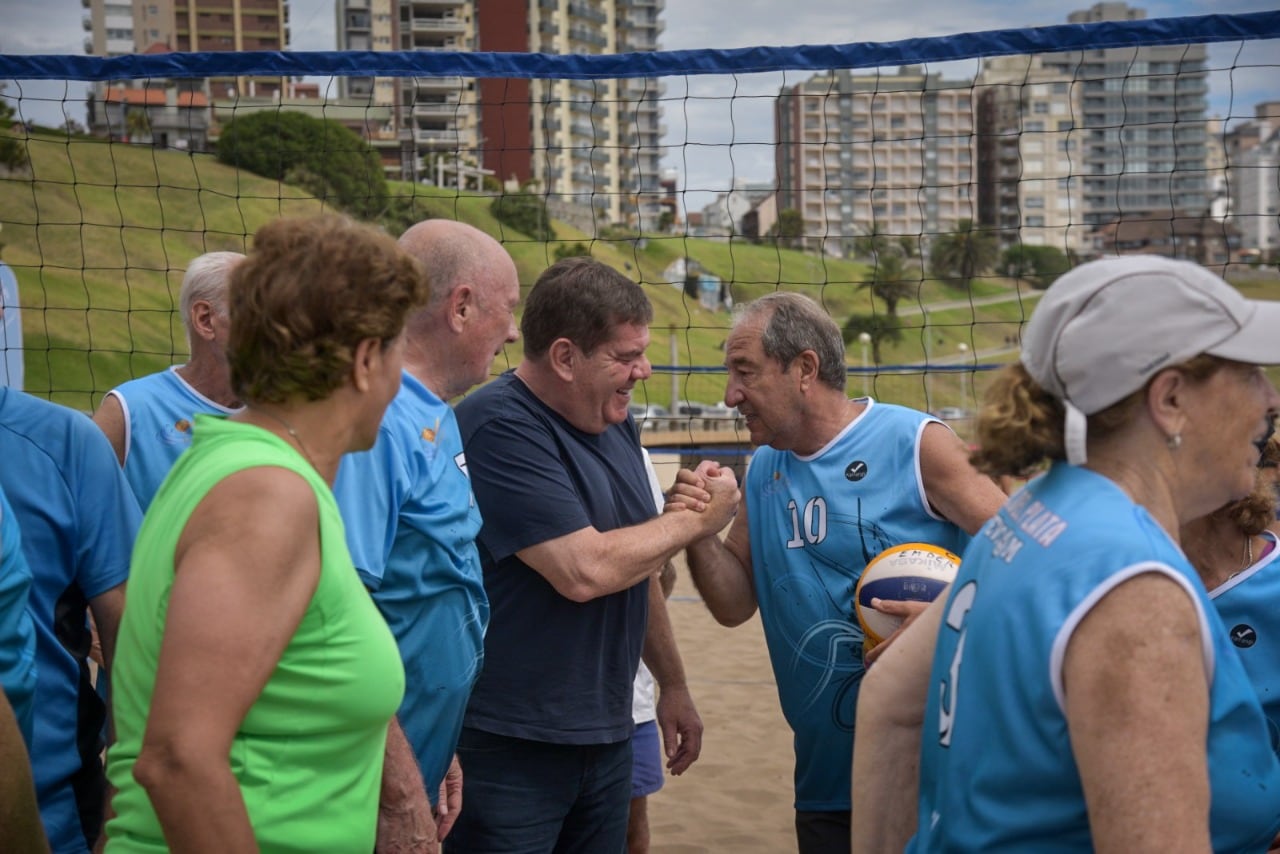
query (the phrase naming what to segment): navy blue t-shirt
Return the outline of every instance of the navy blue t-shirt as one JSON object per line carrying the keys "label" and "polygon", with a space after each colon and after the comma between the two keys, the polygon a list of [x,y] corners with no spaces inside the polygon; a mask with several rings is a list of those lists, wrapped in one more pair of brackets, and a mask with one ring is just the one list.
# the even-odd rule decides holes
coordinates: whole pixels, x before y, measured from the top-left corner
{"label": "navy blue t-shirt", "polygon": [[496,734],[559,744],[596,744],[622,742],[632,734],[632,686],[641,653],[647,617],[648,582],[581,604],[561,596],[543,577],[515,556],[518,551],[590,526],[602,532],[641,523],[653,517],[655,511],[634,420],[611,426],[602,435],[581,432],[535,397],[510,370],[456,406],[471,483],[484,521],[478,541],[491,615],[485,642],[485,666],[470,698],[464,725]]}

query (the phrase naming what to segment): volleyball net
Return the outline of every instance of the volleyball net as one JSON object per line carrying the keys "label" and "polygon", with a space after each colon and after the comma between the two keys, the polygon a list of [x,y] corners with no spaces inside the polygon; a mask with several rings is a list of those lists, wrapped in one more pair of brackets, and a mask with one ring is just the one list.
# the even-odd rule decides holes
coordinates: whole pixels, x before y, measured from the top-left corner
{"label": "volleyball net", "polygon": [[[176,302],[182,271],[201,252],[249,249],[253,231],[274,217],[338,210],[397,233],[427,216],[469,221],[502,241],[516,261],[523,288],[560,256],[590,254],[643,283],[655,306],[650,357],[656,371],[634,398],[693,430],[724,418],[722,358],[732,306],[777,289],[807,293],[821,302],[846,335],[851,391],[942,413],[963,429],[991,369],[1016,358],[1020,330],[1042,289],[1073,264],[1102,255],[1143,251],[1198,260],[1256,296],[1266,296],[1280,257],[1280,105],[1272,84],[1280,68],[1280,11],[1004,30],[898,42],[604,54],[616,41],[585,23],[574,34],[582,54],[458,52],[166,53],[112,57],[0,55],[0,271],[4,374],[9,383],[88,411],[117,383],[181,361],[187,348]],[[496,371],[519,361],[518,343],[497,360]]]}

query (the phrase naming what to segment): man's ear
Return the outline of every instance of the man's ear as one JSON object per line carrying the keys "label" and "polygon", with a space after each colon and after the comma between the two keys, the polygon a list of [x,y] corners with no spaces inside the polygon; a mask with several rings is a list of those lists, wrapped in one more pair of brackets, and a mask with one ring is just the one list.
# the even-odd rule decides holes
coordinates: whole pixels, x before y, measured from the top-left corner
{"label": "man's ear", "polygon": [[580,351],[568,338],[557,338],[550,346],[548,350],[548,363],[556,375],[565,382],[572,382],[578,361],[581,357]]}
{"label": "man's ear", "polygon": [[470,285],[462,284],[455,287],[450,293],[447,298],[448,305],[447,320],[449,327],[456,332],[462,332],[476,310],[475,291]]}
{"label": "man's ear", "polygon": [[193,335],[207,341],[213,341],[216,337],[216,332],[213,323],[218,311],[209,300],[195,300],[192,304],[188,320]]}
{"label": "man's ear", "polygon": [[804,350],[793,360],[793,365],[797,367],[802,388],[807,388],[817,381],[819,370],[819,359],[814,350]]}
{"label": "man's ear", "polygon": [[371,378],[380,368],[385,355],[382,341],[377,338],[367,338],[361,340],[356,346],[353,356],[351,375],[353,387],[362,392],[368,391],[371,386]]}

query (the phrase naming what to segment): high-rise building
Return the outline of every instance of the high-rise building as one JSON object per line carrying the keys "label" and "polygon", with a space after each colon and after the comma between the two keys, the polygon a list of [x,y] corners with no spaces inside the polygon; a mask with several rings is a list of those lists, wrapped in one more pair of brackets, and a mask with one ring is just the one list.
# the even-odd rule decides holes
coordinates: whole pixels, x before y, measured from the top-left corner
{"label": "high-rise building", "polygon": [[1045,68],[1038,56],[1019,55],[987,59],[975,84],[977,107],[978,187],[979,222],[994,229],[1002,247],[1020,245],[1056,247],[1065,253],[1079,252],[1086,247],[1088,231],[1083,204],[1084,177],[1080,155],[1086,131],[1076,128],[1082,83],[1063,78],[1060,72]]}
{"label": "high-rise building", "polygon": [[782,90],[775,104],[777,210],[795,209],[802,215],[806,246],[837,255],[850,255],[857,236],[876,234],[927,242],[933,236],[953,230],[961,220],[977,221],[973,192],[976,162],[971,80],[947,80],[908,65],[894,75],[856,75],[846,70],[822,74]]}
{"label": "high-rise building", "polygon": [[[662,214],[661,82],[655,78],[531,80],[498,79],[479,81],[481,162],[505,182],[533,182],[539,191],[553,198],[589,208],[598,224],[627,224],[647,230],[655,228]],[[660,18],[664,0],[477,0],[477,50],[525,50],[561,54],[600,54],[656,50],[663,25]]]}
{"label": "high-rise building", "polygon": [[[148,52],[160,44],[170,51],[276,51],[288,49],[289,41],[288,18],[285,0],[237,0],[233,4],[223,0],[81,0],[83,7],[90,11],[83,19],[84,27],[92,33],[85,43],[85,52],[99,57]],[[254,96],[270,96],[285,90],[286,79],[279,77],[240,77],[210,78],[207,85],[217,98],[232,93]]]}
{"label": "high-rise building", "polygon": [[1257,260],[1280,259],[1280,102],[1274,101],[1256,105],[1254,119],[1235,127],[1226,134],[1227,164],[1227,183],[1230,212],[1228,220],[1240,233],[1240,247]]}
{"label": "high-rise building", "polygon": [[[341,83],[344,98],[394,108],[401,143],[400,162],[404,179],[453,182],[468,173],[492,175],[508,186],[532,185],[550,199],[584,208],[598,224],[622,223],[647,229],[655,228],[664,210],[661,161],[661,83],[657,79],[585,80],[466,79],[457,77],[345,78]],[[665,0],[337,0],[338,45],[339,49],[484,51],[594,54],[656,50],[663,27],[661,13]]]}
{"label": "high-rise building", "polygon": [[[1097,225],[1120,219],[1146,218],[1156,220],[1207,215],[1209,207],[1206,172],[1207,54],[1204,44],[1095,49],[1040,55],[1044,67],[1080,84],[1080,109],[1075,126],[1085,131],[1078,157],[1084,182],[1084,221]],[[1102,2],[1068,16],[1069,24],[1144,19],[1146,12],[1122,2]]]}

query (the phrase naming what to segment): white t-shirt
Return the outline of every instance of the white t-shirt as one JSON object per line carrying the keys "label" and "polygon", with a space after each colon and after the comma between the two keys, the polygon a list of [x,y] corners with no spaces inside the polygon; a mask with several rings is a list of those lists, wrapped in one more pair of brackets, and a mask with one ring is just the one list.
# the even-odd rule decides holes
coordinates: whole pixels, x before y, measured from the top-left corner
{"label": "white t-shirt", "polygon": [[[643,661],[641,660],[633,687],[633,718],[636,724],[647,722],[656,719],[656,696],[653,676]],[[641,449],[654,498],[656,511],[661,512],[665,502],[664,496],[651,458],[647,449]],[[651,585],[659,582],[655,579],[651,579]]]}

